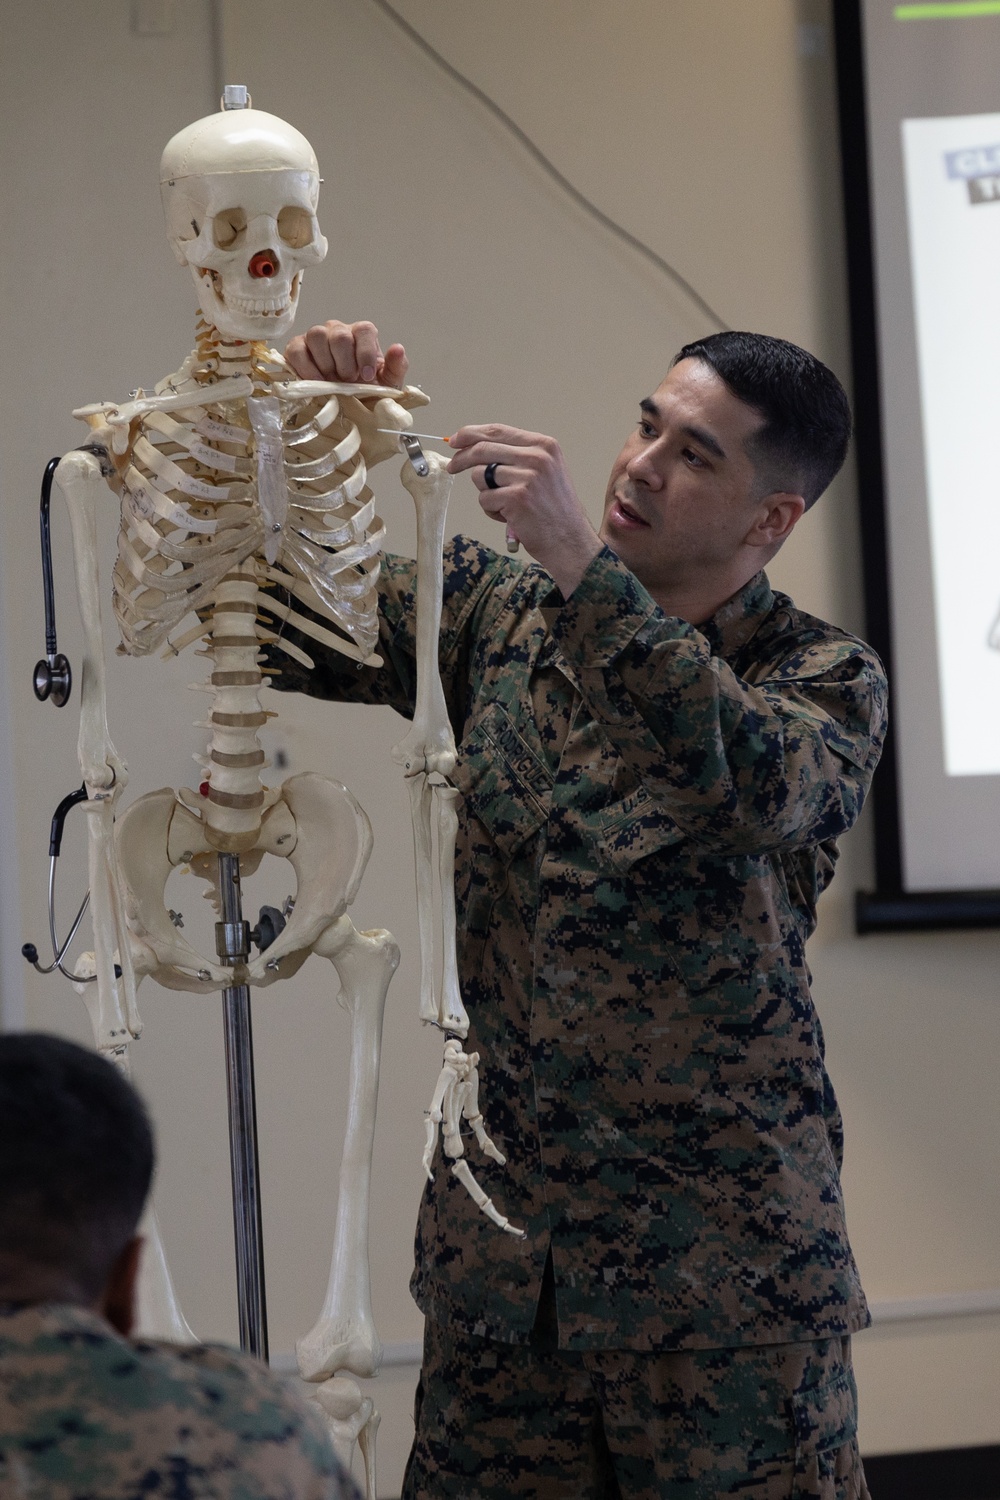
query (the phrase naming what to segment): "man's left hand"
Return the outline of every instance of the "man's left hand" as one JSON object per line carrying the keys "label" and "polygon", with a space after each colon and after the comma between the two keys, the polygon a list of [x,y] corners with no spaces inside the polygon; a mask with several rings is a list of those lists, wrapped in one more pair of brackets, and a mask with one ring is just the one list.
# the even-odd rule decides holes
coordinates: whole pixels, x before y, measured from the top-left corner
{"label": "man's left hand", "polygon": [[368,320],[347,324],[339,320],[330,320],[290,339],[284,355],[301,380],[375,383],[401,388],[405,385],[408,363],[404,347],[395,342],[382,354],[377,327]]}
{"label": "man's left hand", "polygon": [[[570,596],[603,544],[588,518],[577,495],[559,443],[553,438],[500,424],[464,426],[449,441],[456,451],[448,466],[451,473],[470,472],[483,510],[494,519],[506,522],[509,533],[516,537],[549,573],[566,599]],[[486,466],[493,464],[496,489],[486,486]]]}

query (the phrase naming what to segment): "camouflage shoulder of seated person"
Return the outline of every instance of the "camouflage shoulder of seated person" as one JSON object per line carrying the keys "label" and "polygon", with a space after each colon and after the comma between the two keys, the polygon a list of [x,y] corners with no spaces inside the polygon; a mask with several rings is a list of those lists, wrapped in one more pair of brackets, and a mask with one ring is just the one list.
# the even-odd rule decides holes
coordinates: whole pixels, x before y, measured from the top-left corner
{"label": "camouflage shoulder of seated person", "polygon": [[81,1309],[51,1306],[0,1318],[0,1493],[70,1500],[93,1495],[105,1500],[159,1493],[220,1500],[354,1500],[355,1490],[334,1458],[321,1416],[259,1362],[216,1345],[187,1348],[123,1339],[98,1317]]}

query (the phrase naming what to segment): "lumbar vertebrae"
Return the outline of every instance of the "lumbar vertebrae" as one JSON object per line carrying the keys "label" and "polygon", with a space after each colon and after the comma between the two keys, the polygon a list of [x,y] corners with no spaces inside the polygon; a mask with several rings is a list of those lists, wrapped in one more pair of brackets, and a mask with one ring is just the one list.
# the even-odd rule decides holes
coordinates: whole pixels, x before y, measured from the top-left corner
{"label": "lumbar vertebrae", "polygon": [[[313,1383],[342,1456],[359,1440],[365,1457],[369,1496],[375,1496],[374,1437],[379,1417],[350,1376],[374,1375],[382,1354],[370,1306],[367,1231],[380,1035],[386,991],[400,954],[389,932],[357,932],[347,915],[372,848],[369,820],[345,786],[310,773],[267,787],[258,731],[272,714],[261,706],[262,645],[312,667],[308,654],[281,634],[286,626],[365,665],[379,666],[376,588],[384,529],[367,482],[370,466],[400,451],[397,437],[426,398],[417,388],[300,380],[270,344],[290,331],[305,270],[323,259],[327,246],[316,217],[320,172],[312,148],[298,132],[229,89],[230,107],[181,131],[164,150],[160,176],[168,230],[176,258],[192,270],[201,311],[195,348],[177,372],[126,402],[102,402],[78,409],[92,430],[88,448],[64,457],[56,473],[72,516],[85,643],[79,755],[89,796],[96,995],[88,994],[97,1045],[127,1065],[127,1043],[141,1031],[134,993],[146,974],[175,990],[211,991],[239,984],[268,985],[292,975],[312,952],[332,960],[353,1027],[349,1122],[344,1145],[334,1250],[327,1297],[315,1328],[298,1344],[300,1372]],[[456,1175],[495,1223],[518,1234],[479,1188],[464,1157],[458,1125],[464,1114],[486,1154],[504,1160],[486,1135],[478,1104],[478,1056],[461,1050],[469,1024],[456,980],[453,878],[457,793],[448,780],[457,759],[436,663],[442,592],[441,555],[450,479],[436,455],[404,465],[403,481],[417,503],[419,584],[417,701],[413,725],[394,753],[411,786],[422,953],[421,1017],[450,1033],[429,1117],[425,1166],[428,1172],[439,1125]],[[113,600],[125,653],[174,655],[197,642],[209,665],[208,743],[197,788],[154,792],[136,800],[113,825],[113,811],[128,776],[107,731],[97,580],[96,507],[107,480],[121,501]],[[208,959],[191,945],[163,901],[166,879],[178,865],[205,879],[219,905],[220,855],[251,873],[266,852],[288,859],[297,880],[286,923],[254,958]],[[189,1339],[151,1217],[145,1331]],[[435,934],[435,886],[442,926]]]}

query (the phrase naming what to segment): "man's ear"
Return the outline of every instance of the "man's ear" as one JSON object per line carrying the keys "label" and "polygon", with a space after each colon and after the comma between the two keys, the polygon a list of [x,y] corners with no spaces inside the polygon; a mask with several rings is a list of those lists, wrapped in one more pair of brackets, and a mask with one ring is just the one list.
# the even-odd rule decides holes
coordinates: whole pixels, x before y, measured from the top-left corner
{"label": "man's ear", "polygon": [[98,1309],[112,1326],[126,1338],[131,1334],[136,1321],[138,1292],[138,1278],[144,1241],[142,1237],[137,1235],[131,1238],[115,1260],[98,1303]]}
{"label": "man's ear", "polygon": [[748,546],[776,548],[784,542],[806,510],[806,503],[803,496],[787,492],[774,492],[764,497],[759,503],[754,521],[744,540]]}

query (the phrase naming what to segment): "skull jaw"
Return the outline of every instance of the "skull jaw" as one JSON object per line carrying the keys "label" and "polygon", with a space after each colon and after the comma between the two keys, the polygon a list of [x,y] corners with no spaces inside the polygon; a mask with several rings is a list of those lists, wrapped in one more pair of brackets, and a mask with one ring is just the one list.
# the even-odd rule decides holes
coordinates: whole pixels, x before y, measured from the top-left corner
{"label": "skull jaw", "polygon": [[197,290],[199,306],[206,321],[225,338],[243,341],[261,341],[272,343],[284,338],[294,324],[302,279],[300,270],[289,281],[274,286],[263,281],[255,300],[275,302],[279,305],[274,310],[252,311],[243,306],[234,305],[237,299],[249,300],[234,290],[227,299],[225,279],[209,269],[190,265]]}

